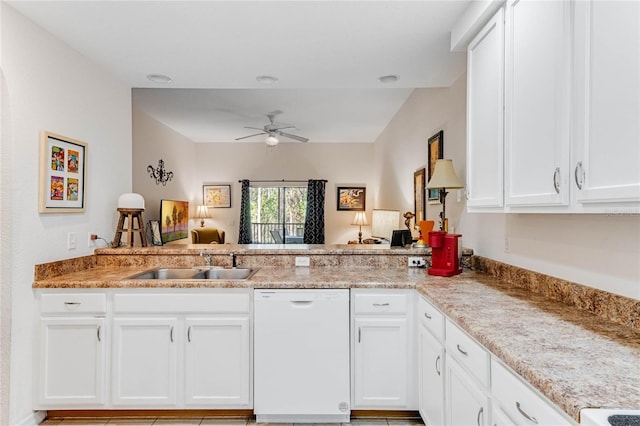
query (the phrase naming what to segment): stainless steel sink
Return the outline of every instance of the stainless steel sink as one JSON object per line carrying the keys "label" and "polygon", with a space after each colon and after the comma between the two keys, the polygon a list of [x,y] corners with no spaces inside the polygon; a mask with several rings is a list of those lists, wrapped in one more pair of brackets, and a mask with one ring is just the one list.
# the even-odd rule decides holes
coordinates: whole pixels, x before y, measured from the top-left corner
{"label": "stainless steel sink", "polygon": [[202,270],[201,273],[203,275],[203,279],[247,279],[254,275],[259,268],[243,268],[221,269],[214,268],[210,269]]}
{"label": "stainless steel sink", "polygon": [[158,268],[147,271],[128,277],[130,279],[153,280],[196,279],[208,280],[225,279],[247,279],[254,275],[259,268],[236,268],[230,269],[216,268],[196,267],[194,268]]}

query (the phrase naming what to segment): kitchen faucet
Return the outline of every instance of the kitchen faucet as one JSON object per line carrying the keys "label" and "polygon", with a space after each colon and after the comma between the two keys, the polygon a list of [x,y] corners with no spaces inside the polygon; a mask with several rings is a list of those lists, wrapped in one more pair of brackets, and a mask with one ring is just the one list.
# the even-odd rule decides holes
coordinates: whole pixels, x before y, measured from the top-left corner
{"label": "kitchen faucet", "polygon": [[211,258],[211,254],[210,254],[203,250],[203,251],[200,252],[200,256],[203,257],[204,257],[206,266],[211,266],[212,259]]}

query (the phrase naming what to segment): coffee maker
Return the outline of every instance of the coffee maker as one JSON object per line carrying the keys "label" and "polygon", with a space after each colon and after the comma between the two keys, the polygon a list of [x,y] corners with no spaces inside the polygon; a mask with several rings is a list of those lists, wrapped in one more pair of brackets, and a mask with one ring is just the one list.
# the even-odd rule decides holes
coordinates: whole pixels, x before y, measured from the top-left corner
{"label": "coffee maker", "polygon": [[428,235],[428,243],[432,250],[432,265],[428,270],[428,275],[444,276],[448,277],[462,273],[459,256],[460,242],[461,234],[452,234],[442,231],[431,231]]}

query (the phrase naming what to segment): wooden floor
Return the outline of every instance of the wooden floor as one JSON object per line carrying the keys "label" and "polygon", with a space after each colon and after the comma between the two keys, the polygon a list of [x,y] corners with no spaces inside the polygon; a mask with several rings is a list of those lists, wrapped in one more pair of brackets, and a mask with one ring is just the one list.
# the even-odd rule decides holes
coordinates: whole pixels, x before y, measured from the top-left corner
{"label": "wooden floor", "polygon": [[[252,426],[263,425],[263,423],[256,423],[255,417],[172,417],[167,416],[155,417],[145,417],[141,416],[129,417],[117,417],[57,417],[47,418],[41,425],[52,426],[65,426],[69,425],[80,426],[112,425],[131,426],[182,426],[201,425],[230,426]],[[344,423],[341,425],[368,426],[425,426],[420,418],[376,417],[367,418],[365,417],[352,418],[351,423]],[[278,426],[295,426],[292,424],[280,424],[270,423],[265,425]],[[337,426],[337,424],[327,424],[327,426]],[[307,424],[300,426],[311,426]]]}

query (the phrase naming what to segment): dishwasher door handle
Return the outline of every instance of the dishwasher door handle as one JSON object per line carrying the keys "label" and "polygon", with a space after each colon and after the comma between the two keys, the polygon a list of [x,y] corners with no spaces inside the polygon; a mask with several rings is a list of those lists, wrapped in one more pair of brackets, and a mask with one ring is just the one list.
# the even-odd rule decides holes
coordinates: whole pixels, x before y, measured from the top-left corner
{"label": "dishwasher door handle", "polygon": [[311,306],[312,305],[314,301],[310,300],[292,300],[291,303],[294,307],[302,308]]}

